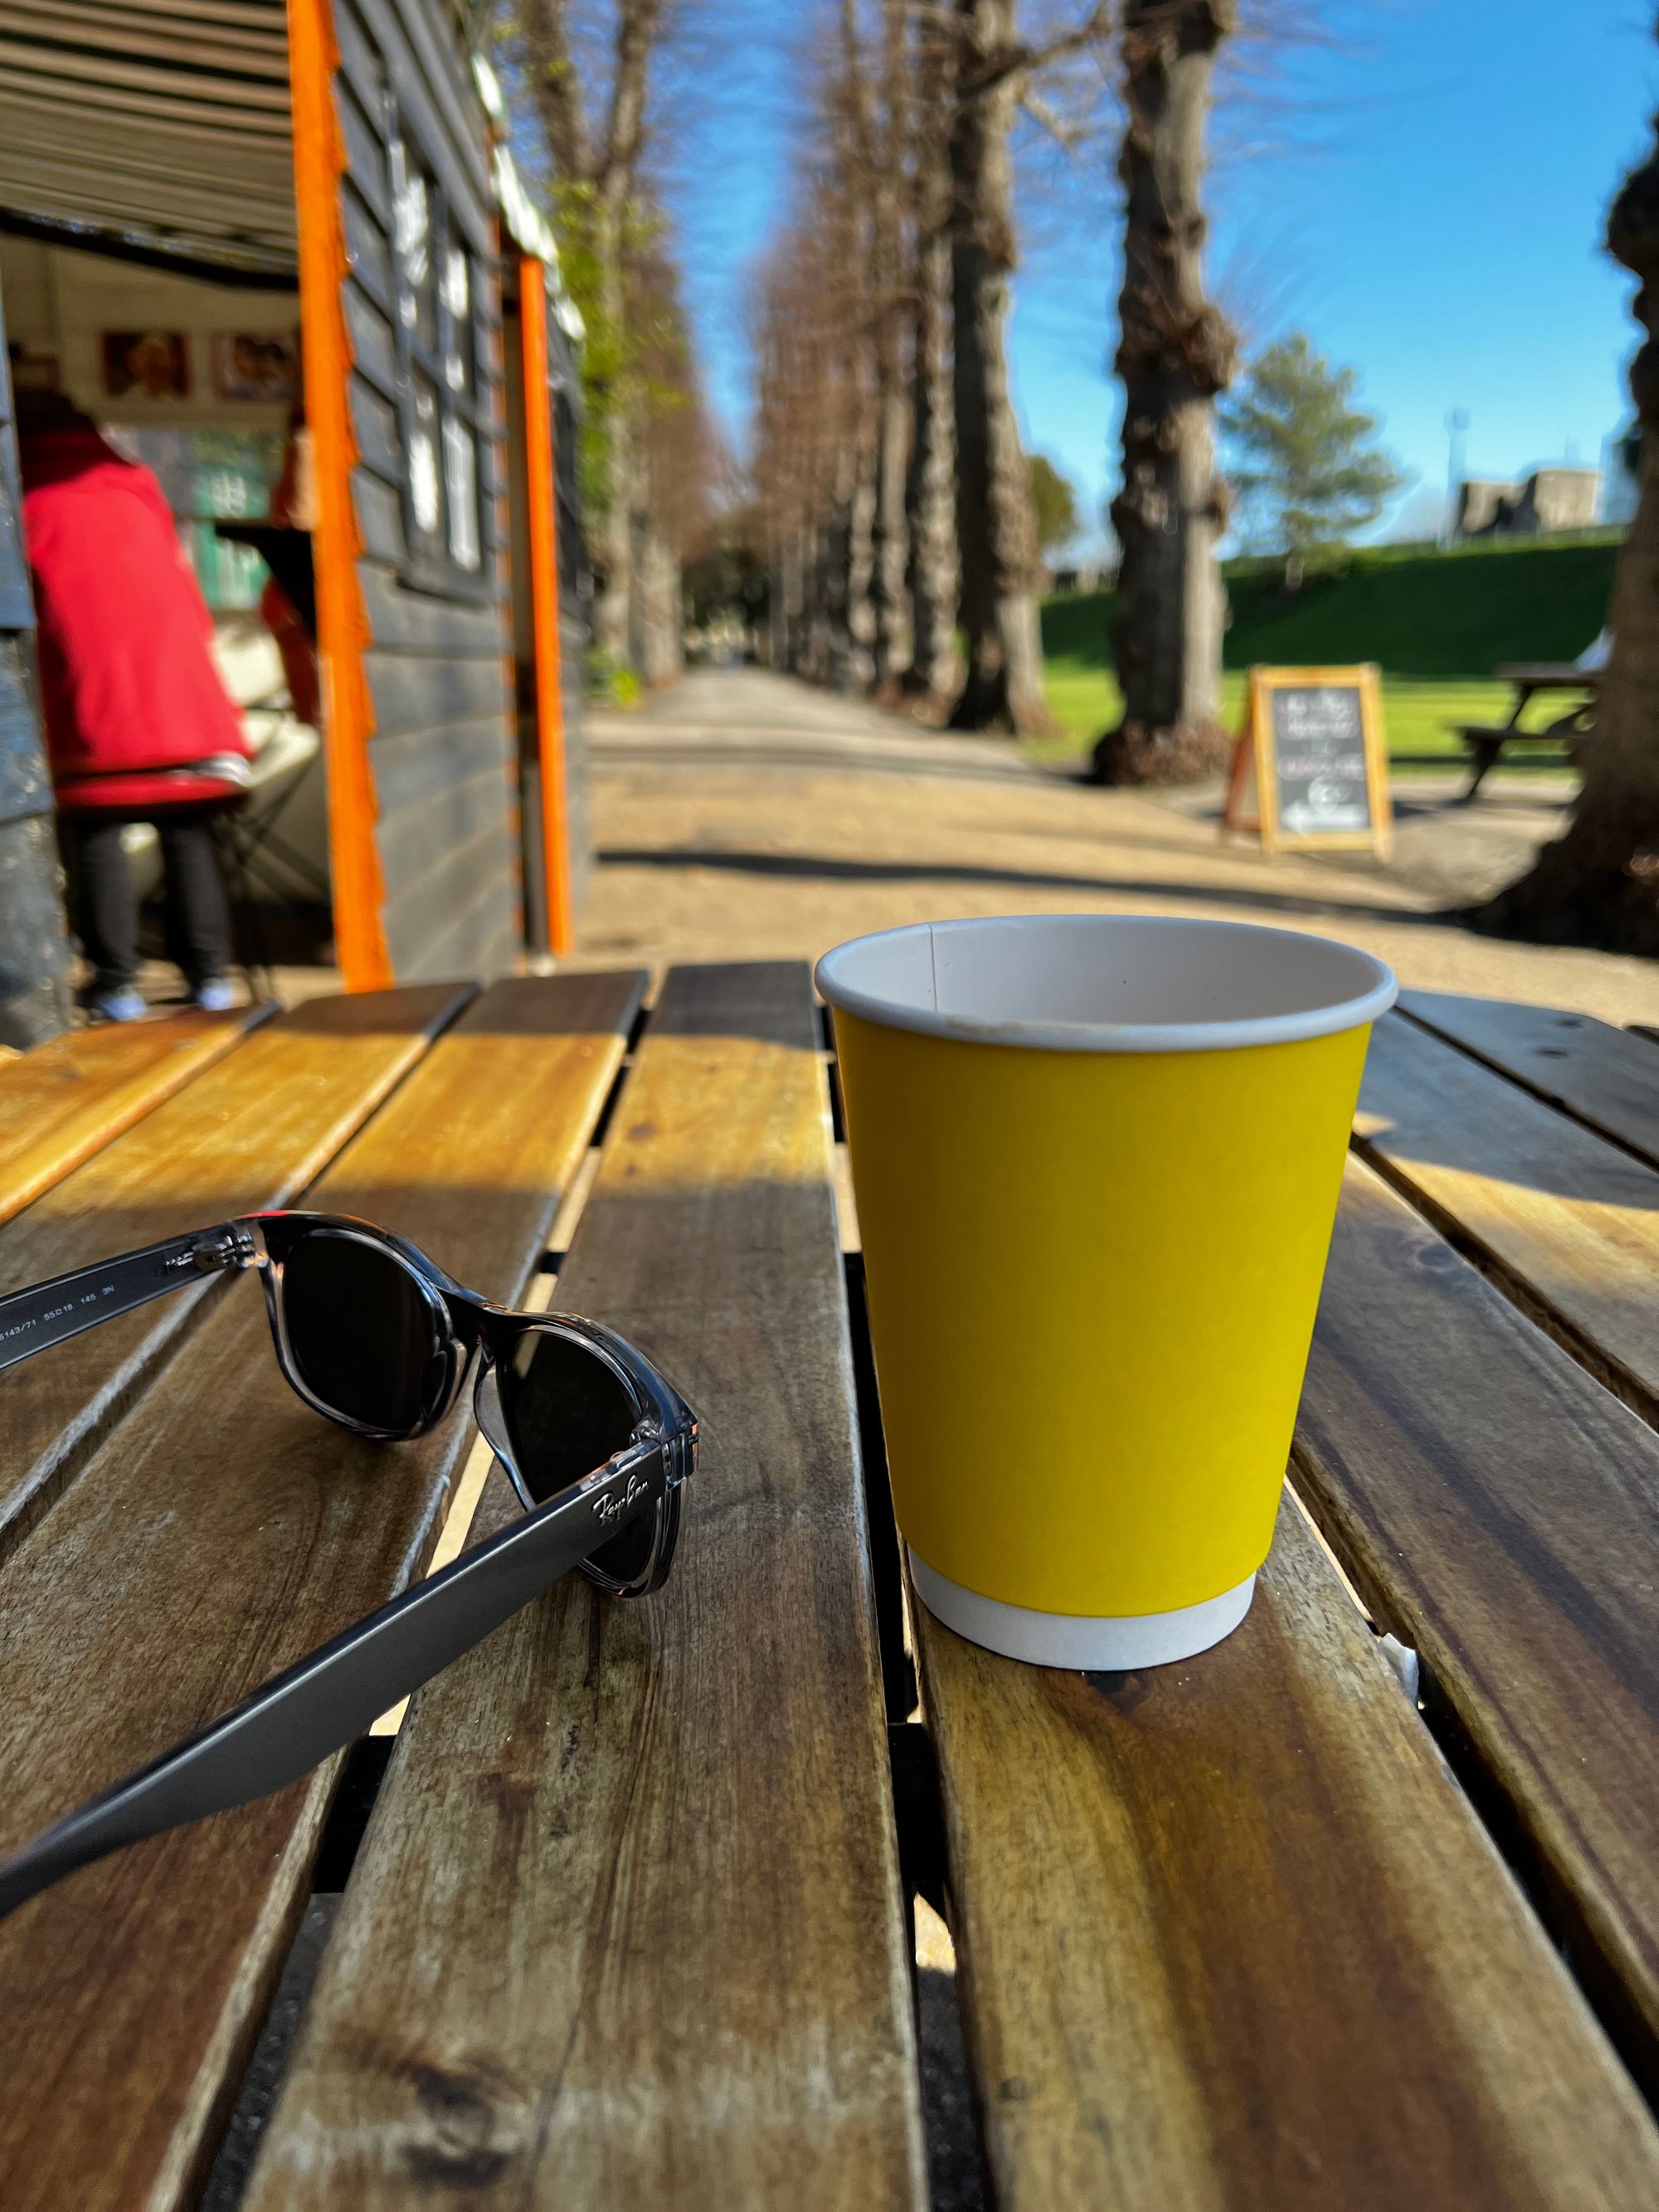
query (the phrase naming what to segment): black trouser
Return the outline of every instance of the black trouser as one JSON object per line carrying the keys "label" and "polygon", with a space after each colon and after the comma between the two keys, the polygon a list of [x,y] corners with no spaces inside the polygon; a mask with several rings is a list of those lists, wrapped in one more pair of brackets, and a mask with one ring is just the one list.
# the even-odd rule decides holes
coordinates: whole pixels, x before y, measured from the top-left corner
{"label": "black trouser", "polygon": [[138,971],[138,902],[122,839],[123,829],[132,822],[153,823],[160,840],[166,888],[165,921],[167,951],[192,988],[228,971],[232,959],[230,917],[210,825],[224,807],[219,800],[134,810],[88,810],[58,816],[60,841],[71,881],[76,924],[86,955],[96,968],[95,991],[130,985]]}

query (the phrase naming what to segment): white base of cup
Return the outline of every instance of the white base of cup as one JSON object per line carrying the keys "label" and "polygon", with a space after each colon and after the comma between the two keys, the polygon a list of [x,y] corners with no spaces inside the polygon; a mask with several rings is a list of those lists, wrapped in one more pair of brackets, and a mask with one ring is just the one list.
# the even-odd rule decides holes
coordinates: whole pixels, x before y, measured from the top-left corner
{"label": "white base of cup", "polygon": [[1189,1658],[1221,1641],[1243,1621],[1252,1602],[1255,1574],[1215,1598],[1175,1610],[1131,1616],[1084,1616],[1041,1611],[994,1600],[938,1575],[907,1546],[914,1589],[932,1613],[957,1633],[991,1650],[1029,1663],[1076,1671],[1134,1671]]}

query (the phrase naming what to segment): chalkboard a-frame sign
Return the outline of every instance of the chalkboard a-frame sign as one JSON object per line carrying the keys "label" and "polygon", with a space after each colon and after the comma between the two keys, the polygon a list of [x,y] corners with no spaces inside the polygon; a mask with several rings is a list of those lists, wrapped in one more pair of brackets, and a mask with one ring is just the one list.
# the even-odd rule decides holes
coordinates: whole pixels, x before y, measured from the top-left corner
{"label": "chalkboard a-frame sign", "polygon": [[1267,853],[1287,848],[1369,848],[1386,859],[1392,846],[1392,823],[1378,668],[1368,664],[1341,668],[1250,668],[1245,723],[1236,748],[1222,829],[1257,831]]}

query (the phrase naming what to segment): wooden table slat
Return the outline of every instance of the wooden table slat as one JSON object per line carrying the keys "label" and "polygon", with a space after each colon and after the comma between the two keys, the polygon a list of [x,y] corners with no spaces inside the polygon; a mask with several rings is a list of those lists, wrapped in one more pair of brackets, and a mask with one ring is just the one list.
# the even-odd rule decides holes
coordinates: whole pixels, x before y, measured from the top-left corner
{"label": "wooden table slat", "polygon": [[891,2208],[923,2202],[910,2001],[855,1441],[843,1285],[831,1196],[827,1103],[806,969],[791,966],[675,970],[639,1048],[555,1300],[617,1323],[662,1360],[702,1414],[705,1443],[678,1566],[665,1590],[638,1607],[607,1603],[573,1577],[417,1697],[384,1789],[255,2170],[246,2212],[445,2203],[522,2207]]}
{"label": "wooden table slat", "polygon": [[1659,1165],[1659,1060],[1644,1039],[1587,1015],[1558,1008],[1431,992],[1406,991],[1399,1001],[1403,1011],[1442,1036]]}
{"label": "wooden table slat", "polygon": [[1632,2036],[1659,2051],[1659,1438],[1523,1317],[1368,1169],[1350,1162],[1297,1434],[1297,1478],[1331,1543],[1379,1620],[1418,1650],[1473,1747],[1515,1810],[1522,1837],[1575,1941],[1574,1954],[1630,2018]]}
{"label": "wooden table slat", "polygon": [[[19,1287],[240,1213],[291,1203],[416,1061],[473,994],[472,985],[448,983],[312,1000],[258,1030],[235,1051],[67,1176],[0,1231],[0,1291]],[[226,1278],[199,1278],[160,1301],[38,1356],[4,1376],[6,1455],[0,1474],[0,1559],[34,1523],[185,1330],[229,1287]]]}
{"label": "wooden table slat", "polygon": [[230,1051],[248,1031],[276,1012],[274,1006],[264,1005],[219,1015],[191,1011],[160,1019],[71,1031],[0,1064],[0,1222],[5,1221]]}
{"label": "wooden table slat", "polygon": [[1136,1675],[1085,1675],[1023,1667],[976,1649],[916,1610],[925,1710],[939,1748],[951,1852],[958,1970],[997,2203],[1006,2212],[1091,2205],[1188,2212],[1616,2212],[1659,2202],[1659,2134],[1294,1505],[1288,1504],[1250,1615],[1233,1637],[1195,1661]]}
{"label": "wooden table slat", "polygon": [[1437,1221],[1462,1237],[1537,1302],[1545,1316],[1612,1386],[1645,1410],[1659,1404],[1659,1173],[1412,1022],[1391,1014],[1374,1031],[1356,1123],[1359,1150]]}
{"label": "wooden table slat", "polygon": [[[425,1439],[394,1449],[362,1443],[307,1412],[277,1376],[257,1286],[248,1280],[204,1318],[163,1387],[149,1392],[0,1573],[0,1848],[6,1847],[341,1629],[416,1573],[434,1542],[449,1482],[470,1438],[466,1408]],[[113,1856],[32,1901],[0,1928],[0,2197],[9,2212],[158,2212],[191,2200],[305,1898],[309,1869],[338,1761],[275,1796]],[[314,1203],[380,1220],[422,1243],[464,1281],[501,1298],[520,1294],[620,1063],[642,977],[586,975],[493,986],[436,1044],[315,1188]]]}

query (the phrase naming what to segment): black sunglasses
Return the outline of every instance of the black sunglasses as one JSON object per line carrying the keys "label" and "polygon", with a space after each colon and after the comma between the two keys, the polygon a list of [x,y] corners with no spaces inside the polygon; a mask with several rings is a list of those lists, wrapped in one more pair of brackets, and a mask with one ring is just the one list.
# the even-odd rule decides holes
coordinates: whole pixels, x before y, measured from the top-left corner
{"label": "black sunglasses", "polygon": [[608,1593],[631,1599],[660,1588],[672,1563],[678,1532],[680,1486],[696,1464],[697,1421],[690,1407],[645,1357],[614,1332],[573,1315],[517,1313],[458,1285],[416,1247],[368,1222],[326,1214],[271,1212],[240,1218],[0,1297],[0,1370],[213,1272],[253,1267],[260,1273],[278,1364],[296,1395],[319,1413],[368,1439],[402,1442],[428,1431],[453,1407],[476,1354],[474,1408],[478,1426],[527,1510],[526,1517],[392,1601],[275,1678],[232,1712],[73,1812],[0,1865],[0,1917],[69,1872],[125,1844],[283,1787],[363,1733],[377,1718],[574,1566]]}

